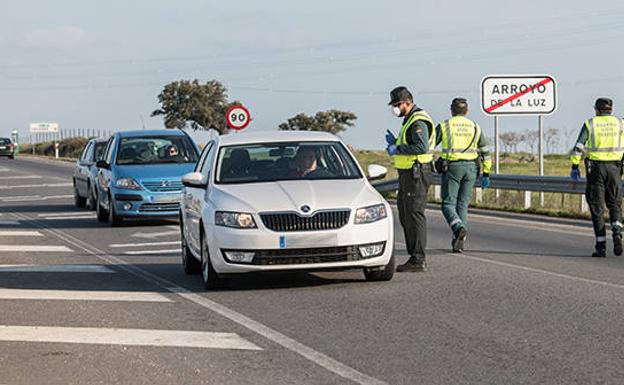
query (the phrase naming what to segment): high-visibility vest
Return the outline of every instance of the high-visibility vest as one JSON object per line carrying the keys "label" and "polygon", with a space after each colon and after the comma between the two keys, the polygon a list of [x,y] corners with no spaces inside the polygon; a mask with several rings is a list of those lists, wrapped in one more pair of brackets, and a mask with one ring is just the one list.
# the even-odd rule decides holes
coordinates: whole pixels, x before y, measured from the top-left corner
{"label": "high-visibility vest", "polygon": [[470,160],[475,160],[478,156],[478,142],[481,135],[481,129],[479,125],[471,120],[463,116],[455,116],[441,123],[442,135],[442,158],[449,161]]}
{"label": "high-visibility vest", "polygon": [[433,161],[433,155],[432,151],[435,146],[435,137],[434,128],[435,126],[432,119],[426,111],[420,110],[412,114],[407,121],[401,128],[401,129],[395,143],[398,146],[408,144],[407,139],[407,132],[409,127],[417,121],[420,120],[429,123],[428,134],[429,135],[428,142],[428,151],[426,154],[414,155],[404,155],[398,154],[393,156],[395,168],[400,169],[412,169],[414,162],[425,163],[429,163]]}
{"label": "high-visibility vest", "polygon": [[591,119],[587,120],[585,124],[588,131],[588,140],[585,149],[587,156],[590,160],[601,161],[614,161],[621,160],[624,154],[624,149],[622,140],[623,130],[623,125],[622,120],[614,116],[597,116]]}

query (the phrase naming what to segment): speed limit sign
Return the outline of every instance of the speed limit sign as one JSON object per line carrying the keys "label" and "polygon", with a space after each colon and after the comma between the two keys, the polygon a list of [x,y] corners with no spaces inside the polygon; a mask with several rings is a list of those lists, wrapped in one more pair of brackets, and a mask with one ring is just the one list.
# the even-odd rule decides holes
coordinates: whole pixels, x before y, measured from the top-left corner
{"label": "speed limit sign", "polygon": [[250,122],[250,113],[246,108],[241,105],[234,105],[229,108],[226,113],[226,120],[229,128],[236,130],[241,130],[245,128]]}

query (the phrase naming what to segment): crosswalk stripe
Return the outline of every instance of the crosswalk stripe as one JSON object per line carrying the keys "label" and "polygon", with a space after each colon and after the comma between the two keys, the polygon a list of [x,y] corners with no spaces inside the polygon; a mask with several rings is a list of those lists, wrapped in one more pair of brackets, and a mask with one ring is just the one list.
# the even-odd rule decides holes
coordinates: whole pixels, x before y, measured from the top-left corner
{"label": "crosswalk stripe", "polygon": [[0,273],[13,272],[33,272],[37,273],[41,272],[52,273],[50,272],[59,273],[114,273],[113,270],[103,265],[83,265],[67,264],[45,265],[12,264],[10,265],[0,265]]}
{"label": "crosswalk stripe", "polygon": [[2,179],[5,180],[10,179],[8,180],[27,179],[41,179],[42,177],[43,176],[33,175],[13,175],[11,176],[2,176]]}
{"label": "crosswalk stripe", "polygon": [[13,220],[0,220],[0,226],[5,225],[19,225],[20,223],[19,221]]}
{"label": "crosswalk stripe", "polygon": [[128,251],[124,252],[124,254],[129,255],[144,255],[165,254],[178,254],[180,253],[180,249],[171,249],[169,250],[148,250]]}
{"label": "crosswalk stripe", "polygon": [[89,212],[73,211],[75,212],[52,212],[42,213],[38,214],[39,217],[58,216],[72,216],[84,214],[92,214]]}
{"label": "crosswalk stripe", "polygon": [[73,250],[65,246],[47,246],[25,245],[0,245],[0,252],[72,252]]}
{"label": "crosswalk stripe", "polygon": [[0,340],[5,341],[70,343],[86,344],[122,345],[145,346],[202,348],[248,350],[262,350],[261,348],[233,333],[204,332],[194,331],[135,329],[93,328],[20,326],[0,325]]}
{"label": "crosswalk stripe", "polygon": [[6,231],[0,230],[0,236],[12,237],[25,236],[36,237],[40,237],[44,235],[37,231],[18,231],[12,230]]}
{"label": "crosswalk stripe", "polygon": [[0,300],[56,300],[79,301],[92,301],[147,302],[172,302],[172,300],[160,294],[151,292],[105,291],[66,290],[46,290],[24,289],[0,289]]}
{"label": "crosswalk stripe", "polygon": [[49,220],[55,220],[74,219],[89,219],[96,218],[95,214],[83,214],[85,215],[65,216],[51,216],[42,218],[42,219]]}
{"label": "crosswalk stripe", "polygon": [[72,186],[72,183],[48,183],[46,184],[30,184],[24,185],[4,186],[0,186],[0,190],[6,190],[24,188],[40,188],[61,187],[67,187]]}
{"label": "crosswalk stripe", "polygon": [[178,245],[182,242],[178,241],[172,241],[170,242],[157,242],[137,243],[117,244],[113,244],[109,245],[109,247],[114,248],[119,248],[140,247],[161,246],[172,245]]}
{"label": "crosswalk stripe", "polygon": [[4,197],[0,197],[0,201],[7,202],[19,202],[38,201],[42,201],[56,199],[66,199],[73,198],[73,195],[55,195],[49,196],[31,195],[26,196],[18,196]]}

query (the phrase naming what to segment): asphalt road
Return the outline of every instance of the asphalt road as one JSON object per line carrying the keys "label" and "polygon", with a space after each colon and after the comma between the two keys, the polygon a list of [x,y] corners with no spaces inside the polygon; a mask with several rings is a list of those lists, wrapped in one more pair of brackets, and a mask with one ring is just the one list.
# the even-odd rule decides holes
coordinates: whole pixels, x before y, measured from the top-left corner
{"label": "asphalt road", "polygon": [[[624,384],[624,258],[591,259],[593,236],[586,222],[560,224],[525,218],[506,218],[496,214],[473,215],[466,254],[450,254],[450,234],[438,210],[429,210],[429,273],[399,273],[388,283],[366,283],[360,272],[252,276],[231,281],[227,290],[205,293],[197,276],[184,276],[179,261],[179,235],[176,222],[129,222],[118,229],[99,224],[91,212],[73,207],[71,183],[72,165],[24,158],[13,161],[0,159],[0,384],[386,384]],[[406,259],[401,231],[397,226],[399,263]]]}

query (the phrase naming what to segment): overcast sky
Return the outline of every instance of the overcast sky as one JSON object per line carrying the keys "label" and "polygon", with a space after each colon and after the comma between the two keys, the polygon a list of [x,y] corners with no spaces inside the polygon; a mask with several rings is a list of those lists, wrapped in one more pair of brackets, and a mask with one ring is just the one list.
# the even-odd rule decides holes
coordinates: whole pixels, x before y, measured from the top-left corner
{"label": "overcast sky", "polygon": [[[308,0],[288,1],[126,0],[0,0],[0,135],[7,135],[14,127],[26,136],[29,122],[56,121],[64,128],[140,129],[142,115],[148,128],[163,128],[161,117],[148,117],[158,106],[156,97],[164,84],[179,79],[219,80],[228,87],[230,98],[242,100],[255,118],[248,130],[275,130],[278,124],[299,112],[311,113],[332,108],[354,111],[358,122],[343,135],[346,142],[360,148],[383,148],[386,127],[398,131],[401,122],[387,109],[388,91],[398,85],[406,85],[413,91],[417,104],[428,110],[437,121],[447,117],[449,101],[457,95],[470,99],[473,119],[479,122],[489,136],[493,135],[493,118],[484,116],[479,107],[479,83],[486,74],[551,74],[558,80],[559,108],[544,120],[546,127],[558,127],[571,133],[561,140],[571,142],[583,120],[592,115],[593,100],[598,96],[612,96],[616,113],[621,116],[624,109],[624,54],[619,44],[624,36],[624,5],[608,1],[601,9],[587,1],[534,1],[508,2],[480,0],[447,2],[440,1],[380,2]],[[500,130],[536,129],[537,117],[503,117]]]}

